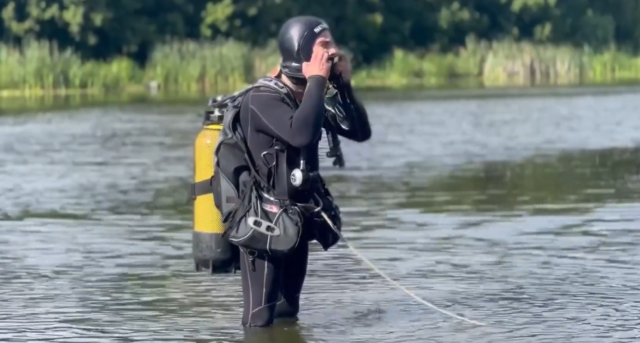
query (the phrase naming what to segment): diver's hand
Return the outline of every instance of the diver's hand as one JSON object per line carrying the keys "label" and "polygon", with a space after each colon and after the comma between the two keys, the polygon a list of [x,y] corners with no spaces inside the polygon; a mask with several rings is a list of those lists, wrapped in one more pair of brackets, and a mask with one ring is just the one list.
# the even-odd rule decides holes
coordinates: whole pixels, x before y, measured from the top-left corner
{"label": "diver's hand", "polygon": [[351,63],[348,57],[344,52],[339,51],[335,53],[338,57],[338,61],[336,64],[335,69],[338,74],[342,76],[342,79],[346,82],[350,82],[352,74],[352,68]]}
{"label": "diver's hand", "polygon": [[309,62],[304,62],[302,65],[302,72],[304,76],[308,79],[309,77],[317,75],[322,76],[326,79],[328,78],[331,70],[331,64],[327,50],[317,45],[314,49],[312,56]]}

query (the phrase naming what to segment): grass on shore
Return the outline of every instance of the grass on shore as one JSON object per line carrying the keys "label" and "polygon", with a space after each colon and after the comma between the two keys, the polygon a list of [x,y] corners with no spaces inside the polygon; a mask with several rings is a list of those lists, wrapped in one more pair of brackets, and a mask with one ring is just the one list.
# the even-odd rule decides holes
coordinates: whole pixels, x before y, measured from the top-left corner
{"label": "grass on shore", "polygon": [[[278,54],[274,44],[261,48],[253,48],[238,41],[219,41],[203,42],[172,42],[157,47],[145,67],[141,68],[127,58],[119,57],[109,61],[83,61],[74,51],[58,49],[55,44],[41,41],[30,41],[19,47],[0,45],[0,96],[98,93],[112,91],[145,91],[146,85],[153,81],[158,82],[164,92],[218,94],[232,92],[265,74],[278,63]],[[562,85],[588,83],[640,81],[640,58],[614,50],[598,53],[587,48],[577,49],[571,47],[509,42],[481,42],[469,39],[465,47],[454,53],[422,53],[397,50],[386,60],[372,66],[355,67],[354,84],[362,88],[413,88],[445,85],[461,80],[471,80],[485,86],[530,85]]]}

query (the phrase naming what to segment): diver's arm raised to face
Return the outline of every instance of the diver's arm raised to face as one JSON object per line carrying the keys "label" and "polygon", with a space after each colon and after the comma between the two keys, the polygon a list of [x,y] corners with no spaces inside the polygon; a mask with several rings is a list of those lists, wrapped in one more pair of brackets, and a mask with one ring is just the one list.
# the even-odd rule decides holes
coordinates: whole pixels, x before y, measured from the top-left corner
{"label": "diver's arm raised to face", "polygon": [[308,83],[299,107],[296,111],[282,100],[282,96],[273,90],[255,90],[250,93],[248,102],[251,107],[254,129],[277,139],[294,147],[303,148],[312,143],[321,133],[324,117],[324,91],[326,84],[326,78],[315,74],[307,79]]}

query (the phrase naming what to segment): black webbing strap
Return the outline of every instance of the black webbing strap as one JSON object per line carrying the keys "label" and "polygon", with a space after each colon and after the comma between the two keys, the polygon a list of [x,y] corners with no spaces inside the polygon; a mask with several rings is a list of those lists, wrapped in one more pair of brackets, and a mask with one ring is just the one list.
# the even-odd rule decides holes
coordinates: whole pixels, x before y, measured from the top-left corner
{"label": "black webbing strap", "polygon": [[213,192],[212,181],[211,177],[210,179],[206,179],[195,183],[191,183],[191,196],[192,200],[194,200],[199,196],[203,195],[212,194]]}

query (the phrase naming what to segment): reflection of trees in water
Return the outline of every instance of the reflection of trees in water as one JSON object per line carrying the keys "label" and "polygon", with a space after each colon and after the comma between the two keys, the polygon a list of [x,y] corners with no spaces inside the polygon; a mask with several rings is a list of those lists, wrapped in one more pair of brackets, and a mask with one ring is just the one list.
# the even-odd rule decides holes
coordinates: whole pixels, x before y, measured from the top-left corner
{"label": "reflection of trees in water", "polygon": [[[617,148],[587,151],[573,151],[551,156],[536,156],[519,161],[486,162],[479,165],[463,166],[445,175],[430,177],[423,176],[432,169],[413,173],[411,177],[387,177],[383,176],[363,177],[334,176],[325,178],[331,190],[343,206],[367,207],[382,203],[389,208],[417,208],[432,212],[465,211],[510,211],[530,206],[553,205],[563,207],[557,211],[566,211],[574,204],[576,209],[585,209],[585,204],[634,201],[640,198],[640,147],[632,148]],[[129,205],[120,207],[128,212],[135,208],[149,214],[166,215],[175,219],[190,220],[192,205],[188,198],[188,185],[186,181],[172,184],[155,192],[152,202],[133,207]]]}
{"label": "reflection of trees in water", "polygon": [[244,328],[244,343],[274,343],[278,342],[297,343],[306,343],[307,341],[301,331],[302,328],[294,323],[283,322],[281,323],[276,323],[274,326],[266,328]]}
{"label": "reflection of trees in water", "polygon": [[44,111],[67,111],[79,108],[92,108],[116,105],[137,104],[139,103],[164,105],[177,104],[193,105],[195,111],[201,111],[205,102],[202,95],[198,93],[194,94],[188,94],[184,93],[178,94],[164,94],[156,96],[152,96],[146,93],[128,93],[96,94],[88,93],[86,94],[81,94],[50,96],[19,97],[2,99],[0,106],[0,115],[7,114],[15,114],[36,113]]}
{"label": "reflection of trees in water", "polygon": [[3,99],[0,109],[0,114],[30,113],[34,112],[64,110],[71,110],[82,107],[90,107],[103,106],[116,101],[117,103],[118,99],[105,96],[98,96],[90,94],[76,94],[78,95],[58,96],[46,96],[24,97],[9,98]]}
{"label": "reflection of trees in water", "polygon": [[615,202],[631,201],[640,198],[638,188],[640,165],[640,148],[614,148],[601,150],[568,152],[553,156],[537,156],[520,161],[487,162],[478,167],[461,168],[422,185],[413,185],[402,207],[418,208],[433,211],[446,211],[452,207],[464,208],[477,211],[498,211],[513,210],[521,206],[541,205],[548,204],[569,206],[590,203]]}
{"label": "reflection of trees in water", "polygon": [[[165,216],[173,220],[184,221],[191,221],[193,212],[193,203],[190,193],[190,179],[185,178],[167,181],[167,184],[157,189],[149,191],[149,189],[131,190],[131,193],[142,192],[147,192],[151,193],[151,199],[143,201],[133,196],[125,196],[118,202],[109,208],[110,213],[118,215],[139,215],[143,216],[152,215]],[[147,185],[140,185],[141,189]]]}

